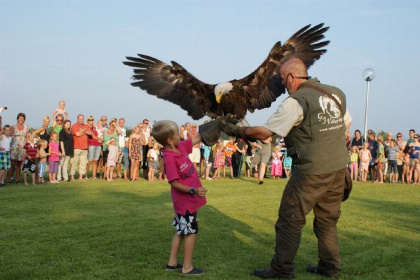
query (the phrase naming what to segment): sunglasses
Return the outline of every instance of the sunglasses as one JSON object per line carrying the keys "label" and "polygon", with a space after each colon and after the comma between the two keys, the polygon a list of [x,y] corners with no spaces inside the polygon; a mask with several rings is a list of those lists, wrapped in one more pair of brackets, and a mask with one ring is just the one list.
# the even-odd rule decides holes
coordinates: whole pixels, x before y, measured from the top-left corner
{"label": "sunglasses", "polygon": [[95,121],[93,119],[89,119],[86,121]]}
{"label": "sunglasses", "polygon": [[56,121],[63,121],[63,119],[56,119]]}

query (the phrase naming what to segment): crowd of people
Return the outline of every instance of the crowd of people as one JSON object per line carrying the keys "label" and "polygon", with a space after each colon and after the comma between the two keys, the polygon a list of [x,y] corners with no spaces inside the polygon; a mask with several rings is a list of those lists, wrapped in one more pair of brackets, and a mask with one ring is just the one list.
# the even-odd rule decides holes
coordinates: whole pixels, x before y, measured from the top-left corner
{"label": "crowd of people", "polygon": [[377,136],[372,130],[368,130],[368,138],[366,142],[359,130],[355,130],[353,138],[348,137],[348,145],[350,152],[350,162],[349,166],[351,171],[352,180],[357,181],[366,182],[369,174],[371,182],[383,184],[382,183],[386,182],[388,176],[389,183],[397,183],[420,184],[419,171],[420,173],[420,149],[419,134],[416,134],[414,129],[409,129],[409,137],[407,141],[403,140],[403,136],[401,132],[397,132],[395,140],[392,133],[388,132],[385,138],[382,134]]}
{"label": "crowd of people", "polygon": [[[100,179],[111,181],[121,177],[125,180],[138,181],[142,170],[144,179],[151,181],[166,179],[163,169],[161,145],[151,137],[152,125],[147,118],[134,127],[128,136],[124,118],[110,120],[104,115],[95,123],[94,116],[88,116],[85,124],[85,115],[79,114],[74,125],[69,121],[64,101],[60,101],[58,108],[54,110],[52,116],[43,116],[43,126],[34,130],[29,129],[25,124],[26,117],[24,113],[18,113],[16,125],[3,125],[0,143],[0,185],[18,183],[22,171],[23,183],[28,185],[28,174],[32,179],[32,183],[43,183],[48,169],[48,183],[58,183],[64,181],[74,181],[77,172],[79,180]],[[258,177],[258,183],[262,185],[268,169],[273,179],[290,177],[292,169],[292,159],[287,153],[283,138],[279,137],[269,143],[258,141],[247,144],[243,139],[232,137],[227,140],[219,139],[213,148],[197,142],[194,146],[190,158],[202,178],[207,180],[239,177],[245,164],[245,177]],[[411,128],[408,141],[404,141],[402,133],[398,132],[395,140],[392,133],[388,133],[385,141],[382,135],[376,136],[375,132],[368,130],[368,142],[363,138],[359,130],[355,130],[353,138],[348,134],[349,164],[353,181],[366,182],[368,177],[372,182],[383,183],[388,179],[390,183],[406,183],[419,184],[420,160],[419,162],[420,146],[417,133]],[[181,140],[195,137],[199,131],[196,123],[187,123],[179,126]]]}

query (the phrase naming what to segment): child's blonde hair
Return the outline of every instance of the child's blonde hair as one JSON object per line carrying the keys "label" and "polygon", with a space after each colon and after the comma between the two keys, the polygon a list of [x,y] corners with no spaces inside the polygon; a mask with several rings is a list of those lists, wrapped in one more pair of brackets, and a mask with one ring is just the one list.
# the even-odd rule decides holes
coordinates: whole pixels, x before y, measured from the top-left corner
{"label": "child's blonde hair", "polygon": [[38,142],[38,145],[41,147],[47,147],[48,144],[46,140],[42,139],[41,138]]}
{"label": "child's blonde hair", "polygon": [[54,131],[52,131],[50,135],[50,140],[52,140],[53,136],[56,135],[57,135],[58,138],[58,133],[57,133]]}
{"label": "child's blonde hair", "polygon": [[60,100],[59,102],[59,106],[62,102],[65,106],[66,104],[67,103],[63,100]]}
{"label": "child's blonde hair", "polygon": [[155,125],[152,130],[151,135],[157,142],[164,146],[167,144],[167,140],[168,138],[172,138],[178,131],[178,126],[175,122],[168,120],[161,120],[163,121],[158,121]]}

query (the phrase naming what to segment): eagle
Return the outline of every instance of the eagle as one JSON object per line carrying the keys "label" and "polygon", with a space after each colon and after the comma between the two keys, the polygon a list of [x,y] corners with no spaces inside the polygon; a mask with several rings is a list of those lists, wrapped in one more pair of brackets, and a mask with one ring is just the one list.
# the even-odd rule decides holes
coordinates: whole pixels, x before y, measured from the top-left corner
{"label": "eagle", "polygon": [[268,108],[279,96],[286,92],[280,76],[280,68],[287,61],[293,58],[300,58],[308,68],[327,51],[322,48],[329,44],[329,41],[323,41],[325,32],[330,28],[321,23],[312,28],[310,24],[302,28],[293,35],[282,45],[280,41],[275,44],[262,64],[253,72],[244,78],[216,84],[207,84],[196,78],[177,62],[171,61],[172,66],[150,56],[140,54],[136,57],[127,57],[123,64],[134,68],[134,74],[132,78],[136,81],[130,85],[140,88],[150,94],[178,105],[188,113],[195,121],[207,116],[213,118],[230,114],[235,115],[238,120],[244,119],[248,111],[252,113],[256,109]]}

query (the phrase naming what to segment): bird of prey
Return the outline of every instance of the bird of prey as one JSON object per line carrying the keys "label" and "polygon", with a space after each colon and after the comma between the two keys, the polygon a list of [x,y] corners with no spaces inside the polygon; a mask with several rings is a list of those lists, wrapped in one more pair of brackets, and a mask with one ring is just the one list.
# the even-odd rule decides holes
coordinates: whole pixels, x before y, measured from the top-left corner
{"label": "bird of prey", "polygon": [[208,84],[200,81],[174,60],[169,65],[153,57],[141,54],[136,57],[126,57],[128,61],[122,63],[134,68],[133,82],[132,86],[140,88],[150,94],[178,105],[188,113],[195,121],[207,115],[212,118],[229,114],[235,115],[239,120],[243,120],[248,111],[252,112],[256,109],[268,108],[281,94],[286,92],[280,76],[280,69],[283,63],[292,58],[300,58],[308,68],[326,52],[324,48],[330,42],[324,40],[324,34],[329,28],[322,23],[312,27],[308,25],[302,28],[293,35],[282,45],[280,41],[275,44],[262,64],[253,72],[242,79],[216,84]]}

